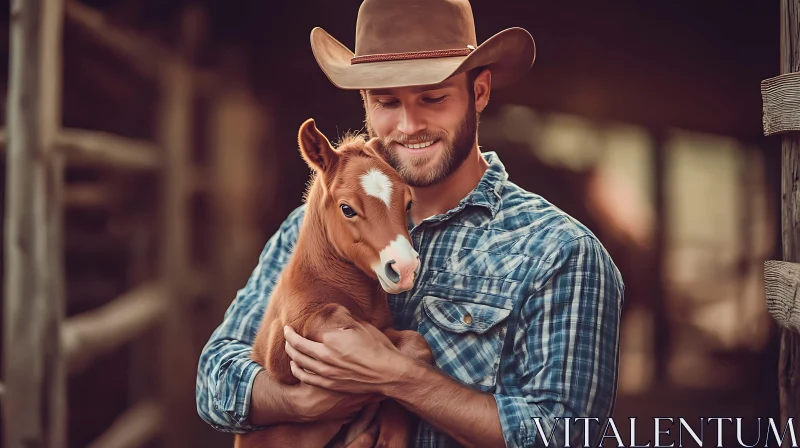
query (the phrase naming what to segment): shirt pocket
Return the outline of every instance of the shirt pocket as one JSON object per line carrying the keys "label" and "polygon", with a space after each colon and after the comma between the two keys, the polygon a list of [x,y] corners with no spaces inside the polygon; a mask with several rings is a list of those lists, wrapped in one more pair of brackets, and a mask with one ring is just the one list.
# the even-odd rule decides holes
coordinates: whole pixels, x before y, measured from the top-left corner
{"label": "shirt pocket", "polygon": [[486,392],[493,390],[496,383],[503,344],[507,330],[507,320],[510,310],[483,304],[467,302],[458,302],[428,295],[423,297],[423,311],[418,330],[428,342],[433,352],[436,365],[444,372],[470,386]]}

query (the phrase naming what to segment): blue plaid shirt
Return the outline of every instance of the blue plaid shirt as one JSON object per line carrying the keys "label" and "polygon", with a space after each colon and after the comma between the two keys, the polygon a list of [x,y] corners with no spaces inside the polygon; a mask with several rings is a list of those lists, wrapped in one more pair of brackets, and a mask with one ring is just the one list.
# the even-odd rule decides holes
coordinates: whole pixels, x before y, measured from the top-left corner
{"label": "blue plaid shirt", "polygon": [[[582,430],[588,422],[590,443],[596,446],[613,411],[617,387],[620,321],[624,288],[622,278],[603,246],[587,228],[541,197],[510,183],[504,167],[494,152],[482,153],[490,165],[475,189],[453,209],[412,226],[410,234],[423,266],[413,290],[388,297],[396,328],[417,330],[430,342],[438,369],[472,388],[494,396],[507,447],[565,446],[564,419],[569,419],[571,446],[583,446],[585,435]],[[248,282],[238,293],[205,347],[199,362],[196,390],[198,415],[220,431],[241,432],[255,428],[247,422],[253,380],[262,367],[250,360],[251,348],[272,288],[288,259],[303,218],[304,205],[293,211],[266,245]],[[460,445],[422,420],[416,435],[415,447],[452,447]]]}

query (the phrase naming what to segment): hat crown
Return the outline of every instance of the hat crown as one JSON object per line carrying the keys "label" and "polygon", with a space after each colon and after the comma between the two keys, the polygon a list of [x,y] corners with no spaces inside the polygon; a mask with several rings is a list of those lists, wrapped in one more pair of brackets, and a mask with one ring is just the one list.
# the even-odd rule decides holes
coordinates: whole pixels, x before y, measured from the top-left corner
{"label": "hat crown", "polygon": [[365,0],[359,10],[356,26],[356,35],[355,56],[440,50],[464,49],[469,45],[475,48],[477,44],[473,15],[469,2],[465,0]]}

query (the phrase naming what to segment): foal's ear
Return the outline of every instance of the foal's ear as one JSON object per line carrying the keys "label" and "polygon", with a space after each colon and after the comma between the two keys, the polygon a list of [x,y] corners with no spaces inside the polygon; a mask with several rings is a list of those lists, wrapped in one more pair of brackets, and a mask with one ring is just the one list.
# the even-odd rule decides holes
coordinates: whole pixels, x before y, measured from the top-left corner
{"label": "foal's ear", "polygon": [[382,159],[386,160],[385,155],[383,152],[379,137],[374,137],[366,142],[366,146],[372,154]]}
{"label": "foal's ear", "polygon": [[327,138],[316,128],[314,119],[308,119],[300,127],[298,139],[301,154],[310,167],[318,171],[325,172],[333,166],[338,156]]}

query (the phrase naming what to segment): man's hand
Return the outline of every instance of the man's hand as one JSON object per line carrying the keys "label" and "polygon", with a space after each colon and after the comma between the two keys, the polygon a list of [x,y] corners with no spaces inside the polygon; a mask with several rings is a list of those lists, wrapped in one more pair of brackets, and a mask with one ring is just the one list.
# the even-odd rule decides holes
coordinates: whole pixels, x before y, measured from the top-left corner
{"label": "man's hand", "polygon": [[385,387],[394,382],[402,373],[398,368],[406,363],[400,362],[406,357],[397,350],[383,333],[370,324],[360,324],[352,328],[338,328],[325,331],[320,338],[322,343],[311,341],[299,335],[290,327],[285,327],[286,351],[292,360],[290,364],[293,375],[304,383],[335,391],[356,394],[381,394]]}
{"label": "man's hand", "polygon": [[300,423],[324,420],[336,420],[341,419],[348,420],[354,417],[367,404],[380,402],[386,397],[376,394],[352,394],[333,391],[300,382],[291,393],[291,403]]}

